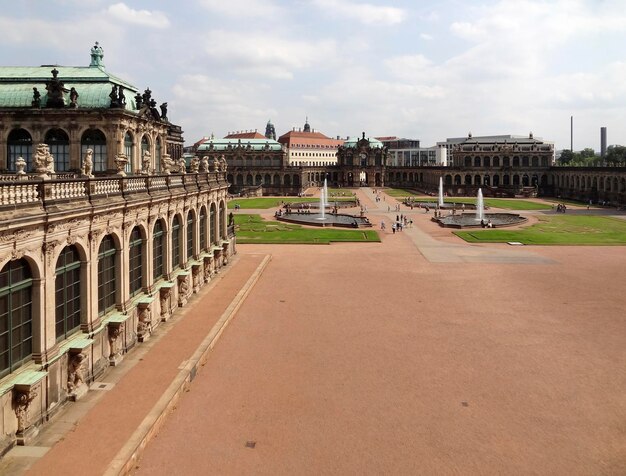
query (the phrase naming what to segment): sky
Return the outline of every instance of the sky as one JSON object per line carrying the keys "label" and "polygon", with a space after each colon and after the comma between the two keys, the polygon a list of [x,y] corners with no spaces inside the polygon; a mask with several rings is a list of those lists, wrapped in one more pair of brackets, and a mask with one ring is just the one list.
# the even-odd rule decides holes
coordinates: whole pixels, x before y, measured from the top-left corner
{"label": "sky", "polygon": [[555,143],[556,150],[570,147],[570,116],[574,116],[574,149],[600,149],[600,127],[607,126],[608,144],[626,144],[626,0],[399,0],[395,1],[325,0],[125,0],[0,0],[0,64],[7,66],[57,65],[88,66],[90,49],[97,40],[103,48],[106,69],[143,90],[149,87],[158,103],[168,102],[168,118],[183,127],[187,145],[212,134],[219,138],[232,131],[255,130],[264,133],[267,120],[273,121],[278,135],[303,126],[307,117],[312,128],[330,136],[396,136],[420,140],[426,148],[450,137],[529,133]]}

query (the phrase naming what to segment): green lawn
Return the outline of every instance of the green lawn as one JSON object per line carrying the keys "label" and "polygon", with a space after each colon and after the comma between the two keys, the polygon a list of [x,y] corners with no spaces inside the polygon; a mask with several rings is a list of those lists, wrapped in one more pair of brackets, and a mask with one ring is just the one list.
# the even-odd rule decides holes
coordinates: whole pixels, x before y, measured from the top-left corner
{"label": "green lawn", "polygon": [[[277,207],[281,207],[283,202],[286,203],[319,203],[319,198],[307,197],[261,197],[257,198],[248,198],[234,199],[228,202],[228,209],[234,209],[235,204],[239,204],[241,209],[267,209]],[[329,202],[338,201],[345,201],[354,200],[354,196],[346,196],[344,197],[329,197]]]}
{"label": "green lawn", "polygon": [[352,191],[341,188],[328,188],[328,193],[329,197],[333,195],[339,197],[346,197],[350,199],[352,199],[355,195],[356,194]]}
{"label": "green lawn", "polygon": [[626,220],[608,217],[594,216],[562,216],[545,216],[539,217],[540,222],[527,228],[515,230],[498,229],[454,232],[456,235],[469,242],[481,243],[500,242],[519,242],[529,245],[626,245]]}
{"label": "green lawn", "polygon": [[384,193],[385,193],[390,196],[396,198],[403,198],[413,196],[413,197],[418,196],[422,196],[426,197],[426,195],[425,195],[404,189],[396,188],[393,188],[389,189],[384,189]]}
{"label": "green lawn", "polygon": [[[547,204],[529,201],[520,199],[485,198],[484,201],[485,206],[513,210],[549,210],[553,207]],[[446,197],[443,202],[452,203],[457,203],[476,204],[476,198],[468,197]],[[422,202],[432,202],[433,204],[437,203],[437,200],[430,198]]]}
{"label": "green lawn", "polygon": [[241,244],[264,243],[289,244],[328,244],[332,242],[379,242],[380,239],[377,232],[372,229],[362,230],[334,228],[333,227],[317,228],[304,227],[300,225],[276,221],[269,221],[262,219],[259,215],[245,214],[237,214],[235,219],[237,242]]}

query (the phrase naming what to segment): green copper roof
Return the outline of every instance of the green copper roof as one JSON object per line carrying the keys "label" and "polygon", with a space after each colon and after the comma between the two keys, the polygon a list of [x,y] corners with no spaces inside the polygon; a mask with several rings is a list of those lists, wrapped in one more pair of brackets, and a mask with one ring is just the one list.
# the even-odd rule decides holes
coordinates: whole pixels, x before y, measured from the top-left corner
{"label": "green copper roof", "polygon": [[206,151],[213,150],[222,151],[232,149],[239,147],[245,150],[261,151],[266,150],[277,151],[282,150],[282,145],[275,140],[264,138],[266,139],[209,139],[205,141],[198,147],[197,151]]}
{"label": "green copper roof", "polygon": [[[77,102],[79,108],[107,108],[111,105],[109,95],[114,84],[124,87],[127,110],[136,110],[134,96],[138,91],[135,86],[117,77],[106,72],[103,67],[69,67],[49,65],[36,67],[0,67],[0,107],[31,107],[33,96],[33,88],[36,87],[41,95],[41,103],[44,107],[47,99],[46,88],[46,82],[53,78],[51,72],[55,67],[58,71],[58,79],[64,83],[64,88],[68,90],[73,86],[79,94]],[[66,105],[69,104],[69,93],[65,92]]]}
{"label": "green copper roof", "polygon": [[[358,141],[362,140],[362,138],[356,137],[348,139],[344,142],[343,146],[347,148],[355,148],[358,142]],[[366,138],[369,142],[369,146],[372,148],[383,148],[383,143],[378,140],[374,138]]]}

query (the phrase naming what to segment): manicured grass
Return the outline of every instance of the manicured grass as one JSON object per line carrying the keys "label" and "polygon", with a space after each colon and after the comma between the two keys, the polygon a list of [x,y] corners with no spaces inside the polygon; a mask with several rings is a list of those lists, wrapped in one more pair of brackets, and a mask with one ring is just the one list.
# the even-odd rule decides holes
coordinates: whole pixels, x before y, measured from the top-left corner
{"label": "manicured grass", "polygon": [[[281,207],[283,202],[286,203],[318,203],[320,198],[308,197],[260,197],[258,198],[250,198],[234,199],[228,202],[228,209],[234,209],[235,205],[239,204],[241,209],[267,209],[277,207]],[[342,201],[353,200],[354,196],[348,196],[344,197],[329,197],[329,201]]]}
{"label": "manicured grass", "polygon": [[529,245],[626,245],[626,220],[609,217],[593,216],[562,216],[545,216],[539,217],[540,222],[527,228],[513,230],[497,229],[455,232],[456,235],[469,242],[481,243],[502,242],[519,242]]}
{"label": "manicured grass", "polygon": [[228,202],[228,208],[232,210],[237,203],[241,209],[267,209],[281,206],[282,202],[288,202],[295,203],[313,201],[311,197],[260,197],[256,198],[250,198],[234,199]]}
{"label": "manicured grass", "polygon": [[235,219],[237,242],[241,244],[265,243],[288,244],[328,244],[332,242],[379,242],[380,238],[375,230],[369,229],[365,230],[341,229],[331,227],[319,228],[304,227],[300,225],[276,221],[269,221],[262,219],[259,215],[245,214],[237,214]]}
{"label": "manicured grass", "polygon": [[[485,206],[513,210],[549,210],[553,207],[547,204],[529,201],[520,199],[485,198],[484,201]],[[444,202],[451,203],[457,203],[476,204],[476,198],[468,197],[445,197]],[[431,198],[423,201],[424,202],[432,202],[433,204],[437,203],[437,200]]]}
{"label": "manicured grass", "polygon": [[329,188],[328,191],[329,197],[333,195],[337,197],[347,197],[351,199],[355,196],[355,193],[350,190],[348,190],[341,188]]}
{"label": "manicured grass", "polygon": [[390,189],[384,189],[384,193],[385,193],[390,196],[396,198],[401,198],[413,196],[413,197],[420,196],[427,197],[426,195],[418,193],[404,189],[396,188],[392,188]]}

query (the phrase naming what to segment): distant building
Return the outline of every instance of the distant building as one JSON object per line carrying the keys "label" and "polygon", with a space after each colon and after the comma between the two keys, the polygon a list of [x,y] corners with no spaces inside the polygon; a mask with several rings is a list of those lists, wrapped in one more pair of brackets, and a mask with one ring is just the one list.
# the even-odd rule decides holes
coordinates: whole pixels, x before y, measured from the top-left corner
{"label": "distant building", "polygon": [[285,148],[287,156],[288,164],[294,166],[307,166],[316,167],[334,165],[337,163],[337,149],[345,142],[339,138],[333,139],[321,133],[311,129],[307,119],[303,129],[296,130],[295,128],[279,137],[278,142],[282,144]]}

